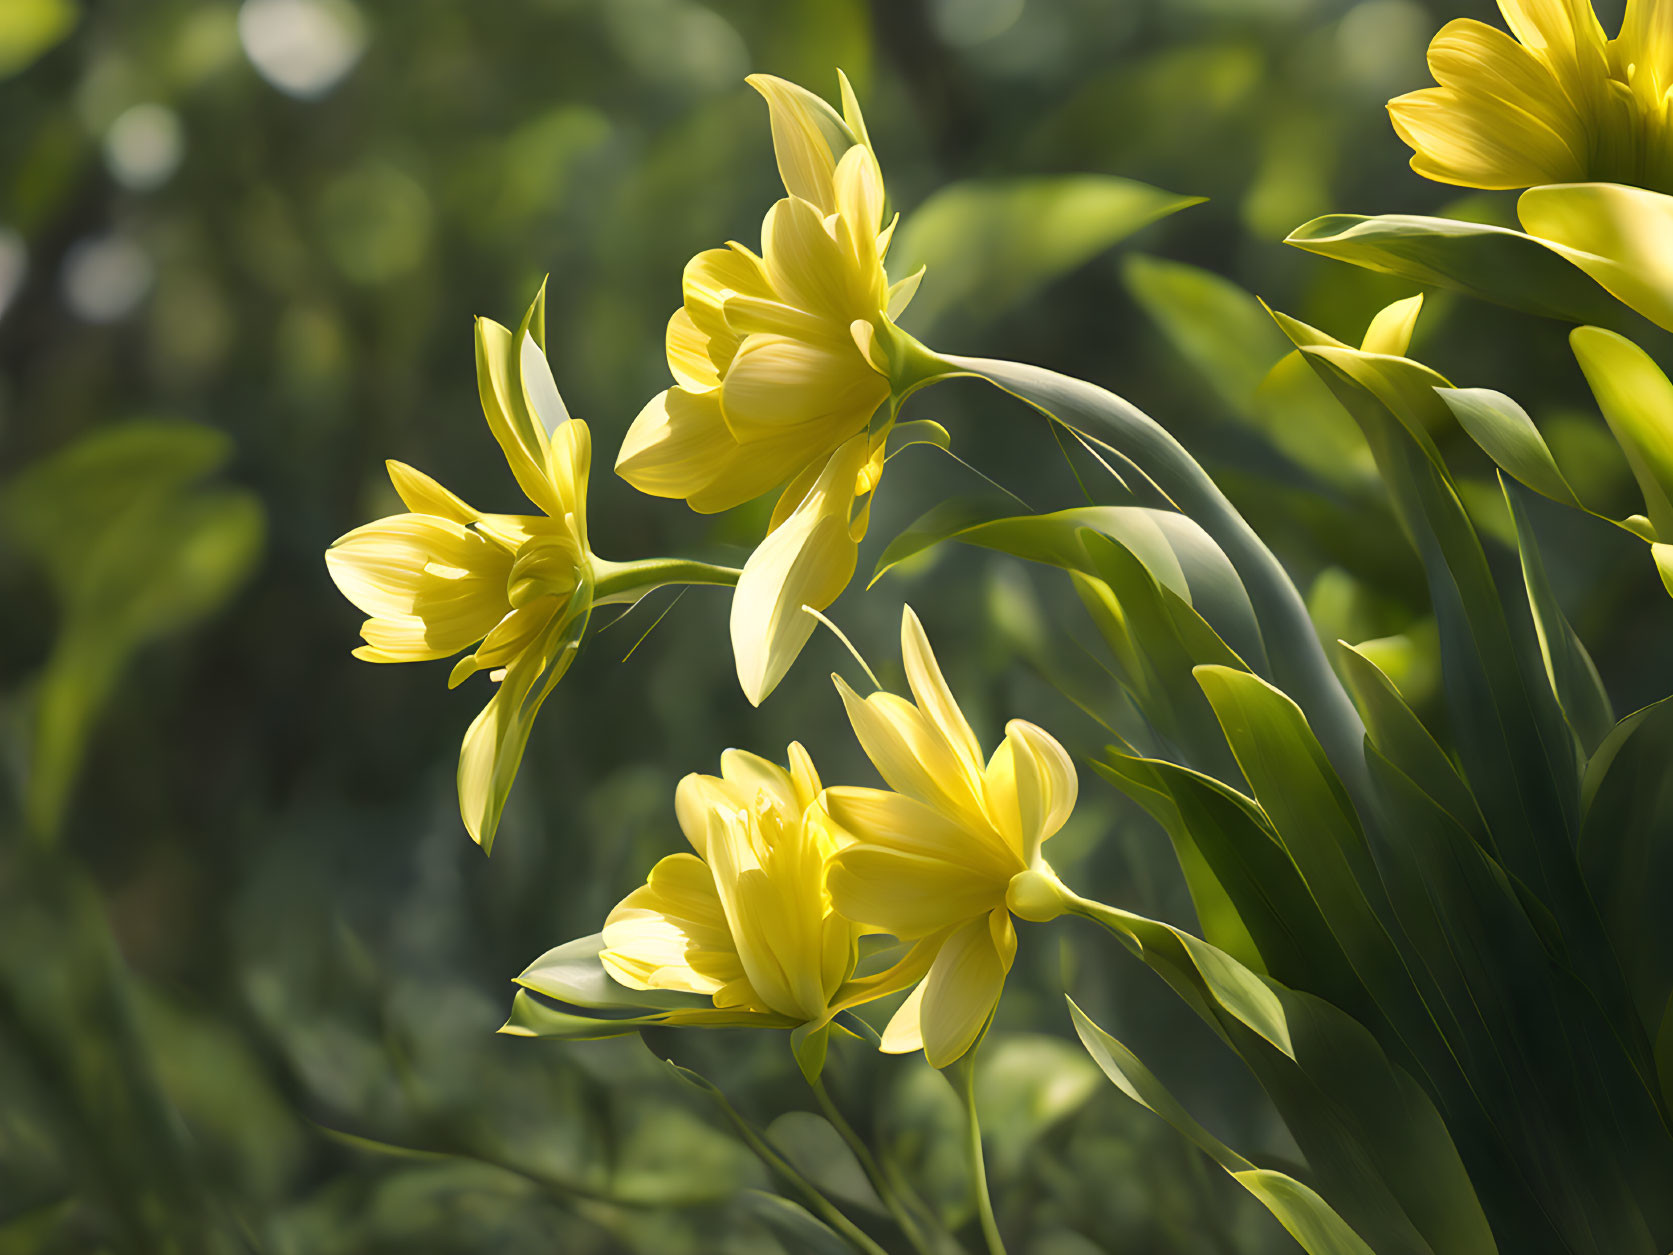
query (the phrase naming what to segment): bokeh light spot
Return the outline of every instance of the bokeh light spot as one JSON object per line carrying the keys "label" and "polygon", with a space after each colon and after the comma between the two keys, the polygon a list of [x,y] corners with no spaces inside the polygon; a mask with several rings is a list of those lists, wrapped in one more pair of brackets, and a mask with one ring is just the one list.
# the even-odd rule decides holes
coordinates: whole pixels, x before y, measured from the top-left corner
{"label": "bokeh light spot", "polygon": [[104,151],[107,168],[119,184],[134,190],[149,190],[160,186],[168,180],[180,165],[185,149],[184,133],[179,118],[171,109],[157,103],[134,105],[119,116],[106,133]]}
{"label": "bokeh light spot", "polygon": [[1364,0],[1345,13],[1337,28],[1337,46],[1343,78],[1374,98],[1409,87],[1422,85],[1423,52],[1432,23],[1426,11],[1412,0]]}
{"label": "bokeh light spot", "polygon": [[137,243],[119,236],[106,236],[80,240],[66,254],[61,277],[63,297],[71,311],[85,321],[96,323],[114,322],[126,316],[140,303],[152,285],[155,270],[148,255]]}
{"label": "bokeh light spot", "polygon": [[996,38],[1011,29],[1022,16],[1026,0],[934,0],[932,11],[936,30],[948,44],[966,48]]}
{"label": "bokeh light spot", "polygon": [[740,35],[722,16],[692,0],[613,0],[604,8],[612,40],[624,60],[645,79],[700,91],[717,91],[732,87],[749,69],[749,53]]}
{"label": "bokeh light spot", "polygon": [[324,95],[349,73],[365,49],[365,27],[358,10],[346,0],[245,0],[238,15],[238,34],[246,54],[260,75],[281,91],[298,98],[311,99]]}

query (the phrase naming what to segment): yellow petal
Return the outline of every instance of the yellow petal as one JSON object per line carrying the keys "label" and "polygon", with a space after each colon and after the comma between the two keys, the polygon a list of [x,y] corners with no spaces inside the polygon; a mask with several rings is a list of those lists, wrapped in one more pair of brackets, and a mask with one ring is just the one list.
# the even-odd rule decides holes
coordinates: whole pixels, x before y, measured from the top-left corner
{"label": "yellow petal", "polygon": [[737,294],[765,300],[776,299],[761,259],[741,246],[735,244],[725,248],[706,250],[695,255],[685,266],[682,283],[685,309],[696,331],[707,339],[706,352],[712,367],[723,372],[736,351],[742,335],[732,329],[724,310],[726,301]]}
{"label": "yellow petal", "polygon": [[800,815],[806,804],[798,804],[796,787],[788,771],[761,756],[738,749],[728,749],[721,754],[721,776],[732,789],[740,806],[753,807],[758,795],[764,795],[769,803],[787,817]]}
{"label": "yellow petal", "polygon": [[1668,91],[1673,89],[1673,4],[1668,0],[1628,0],[1618,42],[1623,48],[1623,57],[1633,68],[1631,84],[1635,96],[1646,104],[1663,102]]}
{"label": "yellow petal", "polygon": [[1442,183],[1488,189],[1514,189],[1541,183],[1567,181],[1585,176],[1585,164],[1576,158],[1567,140],[1513,104],[1482,94],[1443,87],[1420,90],[1391,100],[1387,108],[1398,136],[1413,149],[1411,168],[1422,176]]}
{"label": "yellow petal", "polygon": [[912,990],[891,1018],[881,1036],[880,1051],[884,1053],[897,1054],[913,1053],[924,1048],[921,1027],[921,1008],[927,981],[920,981]]}
{"label": "yellow petal", "polygon": [[758,334],[778,335],[830,348],[840,348],[849,343],[851,337],[846,325],[777,300],[743,295],[731,295],[724,301],[724,311],[728,324],[741,338]]}
{"label": "yellow petal", "polygon": [[928,267],[921,265],[916,271],[890,286],[888,290],[885,314],[891,320],[897,320],[906,310],[919,287]]}
{"label": "yellow petal", "polygon": [[806,200],[793,197],[774,203],[763,222],[763,257],[766,273],[779,300],[842,326],[871,312],[861,306],[854,256],[843,249],[819,210]]}
{"label": "yellow petal", "polygon": [[513,389],[513,356],[517,351],[511,330],[487,318],[476,319],[476,352],[479,396],[487,422],[522,490],[539,509],[557,518],[564,512],[549,478],[549,446],[546,432],[532,416],[522,388]]}
{"label": "yellow petal", "polygon": [[983,766],[981,746],[946,683],[920,621],[910,606],[904,606],[901,627],[902,658],[909,686],[918,707],[937,729],[948,748],[973,780],[981,776]]}
{"label": "yellow petal", "polygon": [[822,861],[801,843],[799,827],[762,831],[756,813],[714,810],[708,817],[707,860],[743,967],[753,989],[767,1008],[797,1020],[815,1020],[825,1015],[828,992],[824,982],[827,959]]}
{"label": "yellow petal", "polygon": [[565,514],[561,516],[583,553],[587,550],[587,493],[590,470],[591,442],[589,426],[581,420],[571,419],[561,424],[553,434],[550,444],[551,477]]}
{"label": "yellow petal", "polygon": [[1078,798],[1078,779],[1072,760],[1060,743],[1038,726],[1020,719],[1007,723],[1007,736],[989,763],[983,779],[989,814],[1028,868],[1036,864],[1041,844],[1061,829],[1071,814]]}
{"label": "yellow petal", "polygon": [[1518,200],[1518,213],[1524,228],[1571,261],[1622,302],[1665,329],[1673,330],[1673,197],[1638,188],[1606,183],[1580,183],[1531,189]]}
{"label": "yellow petal", "polygon": [[509,609],[506,590],[512,556],[471,529],[434,515],[405,513],[365,525],[343,536],[325,555],[328,572],[344,595],[371,618],[362,632],[381,660],[420,660],[447,657],[483,638]]}
{"label": "yellow petal", "polygon": [[946,1068],[969,1050],[996,1007],[1016,950],[1016,936],[1008,913],[1001,908],[974,920],[953,933],[943,945],[925,981],[920,1014],[921,1030],[926,1056],[933,1067]]}
{"label": "yellow petal", "polygon": [[797,806],[803,810],[813,805],[822,789],[822,784],[810,756],[799,742],[791,742],[788,748],[788,764]]}
{"label": "yellow petal", "polygon": [[784,188],[791,195],[810,201],[826,213],[835,209],[832,182],[836,162],[826,131],[833,130],[834,112],[825,101],[797,85],[772,75],[756,74],[745,79],[768,103],[775,154]]}
{"label": "yellow petal", "polygon": [[1536,56],[1548,65],[1576,105],[1582,107],[1588,98],[1587,88],[1601,76],[1606,38],[1593,9],[1592,0],[1499,0],[1499,7],[1513,35]]}
{"label": "yellow petal", "polygon": [[812,633],[815,621],[801,610],[804,604],[823,611],[843,591],[854,573],[858,550],[847,529],[855,477],[868,445],[863,434],[850,440],[833,454],[817,482],[797,510],[757,547],[745,564],[732,600],[730,631],[739,681],[747,697],[756,706],[776,687]]}
{"label": "yellow petal", "polygon": [[719,810],[737,809],[737,800],[721,779],[697,773],[691,773],[681,779],[676,789],[675,803],[676,817],[681,830],[699,857],[707,858],[709,813]]}
{"label": "yellow petal", "polygon": [[558,389],[546,356],[531,334],[524,332],[519,350],[519,372],[525,406],[536,427],[549,438],[564,424],[570,420],[570,415]]}
{"label": "yellow petal", "polygon": [[[1587,124],[1545,63],[1506,33],[1467,18],[1449,22],[1433,40],[1427,57],[1432,74],[1445,91],[1432,96],[1408,97],[1390,104],[1397,130],[1418,151],[1413,167],[1428,177],[1475,186],[1518,186],[1584,177],[1590,150]],[[1460,115],[1449,120],[1427,110],[1426,100]],[[1468,154],[1448,147],[1462,143]],[[1440,176],[1447,167],[1451,177]]]}
{"label": "yellow petal", "polygon": [[768,438],[739,445],[722,417],[717,393],[694,393],[676,387],[660,394],[644,407],[624,439],[616,466],[617,473],[639,490],[655,496],[683,498],[699,513],[717,513],[758,497],[796,473],[812,456],[829,450],[829,441],[810,448],[807,428],[791,428]]}
{"label": "yellow petal", "polygon": [[744,976],[708,866],[691,854],[676,854],[661,859],[652,870],[646,884],[628,895],[608,916],[602,934],[601,962],[616,980],[634,989],[676,989],[711,995]]}
{"label": "yellow petal", "polygon": [[881,172],[875,157],[866,147],[856,145],[845,153],[837,166],[834,178],[837,209],[849,223],[857,239],[863,239],[875,255],[875,241],[884,206],[884,186]]}
{"label": "yellow petal", "polygon": [[879,773],[892,788],[958,820],[973,830],[987,824],[980,793],[980,775],[972,776],[947,743],[945,736],[918,707],[894,694],[880,691],[863,700],[839,677],[835,681],[857,739]]}
{"label": "yellow petal", "polygon": [[432,515],[462,524],[472,523],[481,517],[479,512],[429,476],[399,461],[387,460],[386,467],[396,493],[412,513]]}
{"label": "yellow petal", "polygon": [[1403,357],[1407,354],[1417,318],[1422,308],[1423,299],[1422,294],[1389,304],[1374,316],[1362,341],[1361,347],[1364,352]]}
{"label": "yellow petal", "polygon": [[1600,409],[1634,473],[1658,539],[1673,537],[1673,385],[1650,356],[1627,338],[1601,328],[1586,326],[1571,331],[1570,343]]}
{"label": "yellow petal", "polygon": [[870,140],[857,96],[846,73],[839,68],[838,75],[843,118],[855,142],[870,147]]}
{"label": "yellow petal", "polygon": [[707,487],[723,471],[739,448],[722,417],[717,395],[671,387],[644,405],[624,438],[615,465],[616,472],[639,491],[658,497],[685,498]]}
{"label": "yellow petal", "polygon": [[1019,858],[989,834],[971,833],[940,813],[898,793],[846,786],[826,789],[822,804],[833,820],[855,839],[832,856],[826,883],[838,912],[855,921],[906,938],[922,936],[1003,902],[1008,879],[1023,867]]}
{"label": "yellow petal", "polygon": [[709,338],[696,325],[687,309],[683,306],[670,317],[665,336],[666,355],[670,370],[680,387],[693,392],[702,392],[718,386],[720,377],[709,354]]}

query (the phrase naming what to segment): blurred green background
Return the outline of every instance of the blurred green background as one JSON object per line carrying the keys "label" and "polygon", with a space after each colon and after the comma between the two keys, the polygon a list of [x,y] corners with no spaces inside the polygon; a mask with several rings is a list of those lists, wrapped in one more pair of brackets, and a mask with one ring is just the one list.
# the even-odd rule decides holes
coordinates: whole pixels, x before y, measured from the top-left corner
{"label": "blurred green background", "polygon": [[[517,318],[546,274],[551,364],[572,412],[593,425],[593,544],[614,560],[674,552],[737,561],[764,527],[771,499],[713,520],[635,494],[608,469],[627,423],[666,380],[661,337],[688,256],[730,237],[753,243],[777,187],[764,108],[742,77],[772,71],[834,96],[837,65],[853,77],[911,248],[933,262],[907,326],[937,348],[1031,360],[1108,385],[1166,423],[1209,465],[1310,591],[1321,633],[1382,644],[1409,695],[1422,704],[1435,681],[1421,577],[1366,471],[1352,426],[1304,387],[1258,387],[1285,347],[1248,298],[1181,265],[1208,269],[1347,340],[1406,287],[1287,249],[1284,233],[1322,212],[1445,212],[1508,221],[1509,196],[1462,197],[1411,175],[1381,105],[1426,81],[1423,46],[1447,17],[1491,17],[1484,0],[500,0],[0,1],[0,1143],[0,1252],[780,1251],[755,1189],[776,1187],[699,1096],[677,1085],[638,1039],[568,1046],[496,1037],[517,971],[550,946],[588,932],[679,838],[672,786],[734,744],[776,757],[800,738],[829,782],[870,780],[825,677],[852,664],[824,633],[762,711],[749,709],[731,673],[724,593],[693,589],[628,656],[668,595],[595,636],[543,712],[490,862],[464,836],[452,786],[458,743],[488,684],[446,691],[446,666],[374,667],[350,659],[360,617],[331,587],[320,554],[339,533],[396,507],[381,460],[406,460],[488,510],[521,507],[476,403],[470,317]],[[1292,1150],[1258,1095],[1177,1001],[1105,937],[1029,929],[980,1072],[997,1206],[1019,1252],[1260,1252],[1295,1247],[1238,1187],[1103,1082],[1065,1033],[1064,990],[1142,1054],[1213,1130],[1280,1163]],[[947,549],[851,591],[831,611],[889,682],[901,600],[913,601],[987,744],[1011,715],[1039,720],[1080,751],[1098,748],[1102,730],[1053,689],[1093,637],[1066,583],[982,552]],[[1631,509],[1631,486],[1554,324],[1431,297],[1412,351],[1460,384],[1499,387],[1523,401],[1591,499]],[[1668,604],[1632,538],[1554,510],[1539,515],[1559,591],[1624,712],[1673,687]],[[832,1061],[833,1091],[957,1225],[970,1219],[951,1090],[919,1059],[881,1059],[849,1042]],[[721,1033],[656,1044],[714,1078],[806,1168],[867,1213],[864,1183],[816,1118],[782,1036]],[[942,420],[962,457],[1040,510],[1110,495],[1023,407],[956,383],[914,401],[910,416]],[[1193,918],[1166,839],[1089,773],[1052,861],[1087,892],[1189,926]],[[861,565],[936,502],[989,487],[935,450],[914,449],[885,477]],[[1037,175],[1114,174],[1208,201],[1136,233]],[[1503,528],[1487,461],[1455,437],[1448,443],[1488,531]]]}

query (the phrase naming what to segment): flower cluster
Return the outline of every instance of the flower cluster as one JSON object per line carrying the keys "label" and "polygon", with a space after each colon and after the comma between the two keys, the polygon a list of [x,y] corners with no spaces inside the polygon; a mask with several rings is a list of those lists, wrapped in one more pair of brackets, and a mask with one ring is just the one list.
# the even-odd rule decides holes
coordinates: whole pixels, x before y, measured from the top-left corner
{"label": "flower cluster", "polygon": [[922,272],[890,285],[883,266],[896,219],[884,222],[886,190],[859,106],[844,75],[842,114],[808,91],[778,78],[757,74],[748,81],[768,102],[779,169],[786,193],[764,216],[759,255],[738,242],[700,253],[685,267],[683,304],[667,324],[667,360],[676,384],[645,405],[624,439],[615,468],[630,484],[651,495],[682,499],[701,514],[728,510],[784,485],[771,517],[768,537],[745,564],[733,605],[731,633],[739,680],[748,699],[757,705],[778,685],[811,633],[815,622],[800,608],[825,609],[851,580],[885,453],[888,422],[873,430],[873,418],[892,390],[876,346],[912,297]]}
{"label": "flower cluster", "polygon": [[387,463],[391,482],[408,511],[364,525],[341,537],[326,554],[327,569],[343,594],[368,616],[355,657],[380,664],[448,658],[475,645],[452,669],[450,687],[486,670],[499,687],[467,732],[461,752],[458,784],[462,816],[473,839],[489,847],[536,710],[574,658],[594,602],[599,561],[587,544],[586,495],[592,443],[586,423],[569,417],[535,333],[543,323],[543,293],[516,334],[492,320],[478,319],[476,333],[478,382],[484,415],[518,483],[539,514],[485,514],[423,473],[394,460]]}
{"label": "flower cluster", "polygon": [[[826,1031],[837,1013],[915,985],[881,1037],[885,1052],[923,1051],[934,1066],[946,1067],[968,1052],[993,1013],[1017,948],[1011,913],[1042,921],[1060,912],[1062,899],[1038,890],[1058,884],[1040,848],[1068,819],[1078,794],[1075,767],[1057,740],[1033,724],[1017,720],[985,763],[977,740],[948,687],[915,613],[903,611],[902,650],[912,700],[884,691],[863,699],[836,679],[855,734],[891,790],[823,786],[805,749],[792,743],[786,768],[735,749],[721,756],[721,777],[687,775],[675,794],[678,822],[693,852],[669,855],[608,915],[599,960],[615,981],[634,990],[676,990],[711,997],[716,1021]],[[861,938],[878,932],[912,943],[900,960],[868,977],[856,977]],[[681,1023],[705,1022],[687,1011]]]}

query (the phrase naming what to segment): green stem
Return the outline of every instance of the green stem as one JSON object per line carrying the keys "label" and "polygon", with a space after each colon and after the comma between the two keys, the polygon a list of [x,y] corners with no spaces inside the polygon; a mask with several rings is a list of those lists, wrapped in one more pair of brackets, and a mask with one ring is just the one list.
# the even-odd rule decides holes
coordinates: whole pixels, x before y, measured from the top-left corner
{"label": "green stem", "polygon": [[866,1143],[846,1120],[821,1079],[814,1078],[809,1083],[823,1113],[855,1155],[868,1179],[907,1240],[920,1255],[931,1255],[931,1249],[926,1243],[921,1230],[911,1215],[888,1175],[883,1170]]}
{"label": "green stem", "polygon": [[974,1068],[976,1049],[974,1045],[965,1055],[946,1070],[965,1103],[968,1159],[980,1225],[989,1255],[1006,1255],[1006,1249],[996,1221],[989,1189],[975,1095]]}
{"label": "green stem", "polygon": [[1064,892],[1065,905],[1063,913],[1080,917],[1094,922],[1115,936],[1131,951],[1141,959],[1145,957],[1142,945],[1135,936],[1130,922],[1139,918],[1119,909],[1097,901],[1079,896],[1065,887]]}
{"label": "green stem", "polygon": [[827,1224],[864,1255],[889,1255],[879,1245],[861,1230],[810,1181],[768,1144],[763,1136],[738,1112],[718,1089],[710,1088],[717,1102],[747,1145],[768,1168],[779,1175],[802,1194],[814,1212]]}
{"label": "green stem", "polygon": [[679,558],[652,558],[618,563],[592,555],[591,562],[594,579],[594,605],[633,600],[657,588],[674,584],[734,586],[741,573],[738,569]]}
{"label": "green stem", "polygon": [[889,348],[902,376],[895,381],[895,408],[913,391],[928,384],[963,374],[981,378],[1051,417],[1127,459],[1182,513],[1193,519],[1219,545],[1243,584],[1256,617],[1274,680],[1299,703],[1350,793],[1361,801],[1368,795],[1363,723],[1329,662],[1300,593],[1278,559],[1192,455],[1165,428],[1123,399],[1097,386],[1038,367],[996,360],[937,355],[894,327]]}

